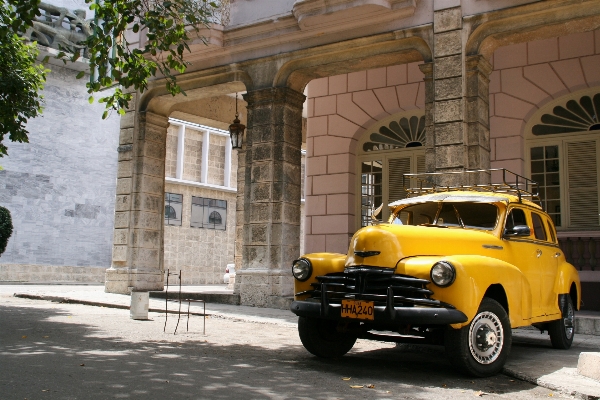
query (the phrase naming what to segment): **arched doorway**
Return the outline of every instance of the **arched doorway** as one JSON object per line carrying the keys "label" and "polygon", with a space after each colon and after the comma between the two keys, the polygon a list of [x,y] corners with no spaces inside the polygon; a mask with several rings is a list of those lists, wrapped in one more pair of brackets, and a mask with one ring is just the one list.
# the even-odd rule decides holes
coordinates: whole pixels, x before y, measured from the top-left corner
{"label": "arched doorway", "polygon": [[425,117],[422,110],[413,110],[395,114],[378,122],[367,129],[359,143],[358,162],[358,197],[356,214],[358,218],[357,227],[364,227],[373,223],[373,216],[380,221],[386,221],[390,215],[386,204],[405,197],[403,174],[425,172]]}

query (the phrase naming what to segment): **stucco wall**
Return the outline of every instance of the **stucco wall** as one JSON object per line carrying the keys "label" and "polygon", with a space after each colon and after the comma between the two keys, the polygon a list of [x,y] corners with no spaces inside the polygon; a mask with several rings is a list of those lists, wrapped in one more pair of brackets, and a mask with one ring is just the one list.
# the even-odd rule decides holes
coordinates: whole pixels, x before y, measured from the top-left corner
{"label": "stucco wall", "polygon": [[358,140],[368,127],[380,120],[398,112],[424,108],[424,89],[423,75],[418,66],[419,62],[328,77],[310,81],[307,89],[308,101],[306,181],[305,190],[306,201],[305,234],[305,248],[307,253],[321,251],[346,253],[350,237],[356,229],[355,204],[356,198],[356,160]]}
{"label": "stucco wall", "polygon": [[490,128],[491,164],[494,169],[503,167],[520,174],[524,173],[525,144],[524,131],[525,125],[531,116],[547,103],[570,93],[590,87],[600,86],[600,29],[594,32],[578,33],[565,36],[502,47],[496,50],[493,56],[493,71],[490,76]]}
{"label": "stucco wall", "polygon": [[103,282],[104,269],[110,268],[112,248],[119,118],[116,114],[103,121],[101,117],[105,105],[96,103],[89,105],[84,79],[75,80],[76,71],[52,65],[44,91],[45,103],[43,115],[28,122],[30,143],[12,143],[7,141],[9,156],[0,159],[4,170],[0,172],[0,204],[11,211],[14,229],[6,251],[0,258],[0,281],[88,281]]}

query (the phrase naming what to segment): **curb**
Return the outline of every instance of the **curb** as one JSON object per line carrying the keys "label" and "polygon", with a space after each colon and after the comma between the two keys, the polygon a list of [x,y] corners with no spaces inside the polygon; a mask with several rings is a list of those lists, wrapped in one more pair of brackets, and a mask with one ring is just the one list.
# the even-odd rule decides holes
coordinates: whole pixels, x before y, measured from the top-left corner
{"label": "curb", "polygon": [[[130,306],[128,306],[110,303],[105,303],[82,300],[71,299],[64,297],[52,296],[36,295],[21,293],[16,293],[12,296],[19,298],[49,301],[70,304],[76,304],[100,307],[130,310]],[[149,312],[165,313],[165,309],[149,308]],[[205,314],[191,311],[188,314],[198,316],[204,316]],[[168,314],[177,314],[180,312],[173,310],[168,310]],[[187,311],[182,311],[181,314],[187,314]],[[206,316],[212,315],[207,313]]]}
{"label": "curb", "polygon": [[[203,300],[207,303],[225,304],[232,305],[240,305],[240,294],[201,292],[203,293],[193,292],[181,292],[181,298],[183,302],[186,299],[199,300]],[[150,291],[148,295],[152,298],[166,299],[167,293],[163,291]],[[179,291],[168,291],[168,298],[171,300],[179,300]]]}
{"label": "curb", "polygon": [[532,377],[520,372],[518,372],[506,367],[504,367],[501,372],[505,375],[514,378],[524,381],[528,382],[537,386],[543,387],[550,390],[571,396],[577,399],[584,400],[599,400],[600,397],[583,393],[578,391],[574,391],[561,386],[554,385],[550,383]]}

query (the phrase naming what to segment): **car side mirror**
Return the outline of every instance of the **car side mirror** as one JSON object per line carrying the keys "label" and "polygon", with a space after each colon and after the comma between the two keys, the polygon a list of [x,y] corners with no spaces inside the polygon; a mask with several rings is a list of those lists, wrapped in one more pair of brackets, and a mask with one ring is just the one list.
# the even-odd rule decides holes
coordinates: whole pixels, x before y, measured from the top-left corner
{"label": "car side mirror", "polygon": [[530,236],[531,232],[530,228],[526,225],[516,225],[511,229],[507,228],[504,232],[505,237],[506,236],[513,237],[523,237]]}

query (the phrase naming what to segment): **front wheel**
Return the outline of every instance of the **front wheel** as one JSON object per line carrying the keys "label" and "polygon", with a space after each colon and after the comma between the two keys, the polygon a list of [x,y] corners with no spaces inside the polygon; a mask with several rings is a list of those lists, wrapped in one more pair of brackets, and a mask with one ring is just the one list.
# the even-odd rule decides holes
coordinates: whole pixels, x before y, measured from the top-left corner
{"label": "front wheel", "polygon": [[303,317],[299,317],[298,324],[299,335],[302,343],[307,350],[314,355],[325,358],[335,358],[340,357],[347,353],[353,346],[357,339],[356,335],[338,329],[338,321],[314,318]]}
{"label": "front wheel", "polygon": [[445,349],[451,363],[462,372],[475,377],[487,377],[498,373],[504,365],[509,355],[512,339],[511,325],[506,312],[497,301],[489,298],[484,298],[475,316],[470,324],[460,329],[449,329],[445,336]]}
{"label": "front wheel", "polygon": [[562,318],[558,320],[550,322],[548,326],[548,331],[551,341],[553,347],[557,349],[568,349],[571,347],[574,337],[574,307],[570,295],[563,295],[560,300],[560,307],[562,315]]}

